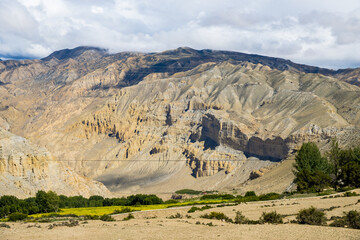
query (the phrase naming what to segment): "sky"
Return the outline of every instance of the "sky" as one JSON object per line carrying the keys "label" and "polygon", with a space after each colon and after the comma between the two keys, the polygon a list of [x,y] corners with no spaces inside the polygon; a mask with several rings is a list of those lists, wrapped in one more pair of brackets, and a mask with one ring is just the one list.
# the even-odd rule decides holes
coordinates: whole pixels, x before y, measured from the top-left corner
{"label": "sky", "polygon": [[100,1],[90,0],[0,0],[0,59],[23,58],[42,58],[57,50],[82,46],[94,46],[108,49],[112,53],[124,51],[157,52],[185,46],[198,49],[228,50],[284,58],[300,63],[335,69],[353,67],[360,67],[360,0],[354,0],[237,0],[104,0]]}

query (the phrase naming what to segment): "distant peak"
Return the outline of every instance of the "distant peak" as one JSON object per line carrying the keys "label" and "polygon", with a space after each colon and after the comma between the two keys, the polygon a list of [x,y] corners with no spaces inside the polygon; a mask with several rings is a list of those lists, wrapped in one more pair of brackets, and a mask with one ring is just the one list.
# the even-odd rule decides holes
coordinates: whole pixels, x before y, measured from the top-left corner
{"label": "distant peak", "polygon": [[54,52],[48,56],[40,60],[47,61],[48,61],[54,58],[55,58],[58,60],[65,60],[71,58],[75,59],[74,58],[78,57],[84,53],[88,51],[93,51],[97,53],[101,56],[106,55],[108,51],[105,49],[96,47],[86,46],[81,46],[71,49],[64,49],[57,51]]}
{"label": "distant peak", "polygon": [[161,53],[161,54],[170,55],[191,55],[198,54],[198,50],[188,47],[180,47],[172,50],[168,50]]}

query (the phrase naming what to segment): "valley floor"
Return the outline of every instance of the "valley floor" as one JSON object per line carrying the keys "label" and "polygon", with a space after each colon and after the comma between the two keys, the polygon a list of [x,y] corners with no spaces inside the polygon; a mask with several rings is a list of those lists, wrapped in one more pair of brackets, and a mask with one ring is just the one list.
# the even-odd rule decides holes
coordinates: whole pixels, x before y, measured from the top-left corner
{"label": "valley floor", "polygon": [[[85,222],[80,220],[80,225],[73,227],[59,226],[49,229],[50,223],[8,223],[12,228],[0,228],[0,233],[1,239],[119,239],[328,239],[360,239],[360,230],[322,226],[316,226],[293,224],[289,221],[294,219],[297,212],[301,209],[313,206],[324,209],[327,217],[336,216],[342,216],[344,211],[356,210],[360,211],[360,196],[352,197],[327,198],[319,197],[289,199],[261,202],[243,203],[236,206],[215,207],[204,211],[198,211],[194,213],[186,213],[190,207],[134,212],[135,219],[127,221],[122,221],[129,213],[114,215],[116,222],[91,221]],[[287,224],[270,225],[272,224],[256,225],[240,225],[228,223],[217,220],[212,220],[200,218],[200,215],[214,211],[224,213],[231,218],[235,218],[235,211],[241,211],[248,219],[257,220],[261,216],[262,212],[269,212],[275,210],[279,213],[287,216],[283,221]],[[169,219],[170,215],[181,214],[183,218]],[[214,226],[205,225],[211,222]],[[192,217],[190,218],[185,217],[186,214]]]}
{"label": "valley floor", "polygon": [[31,224],[12,224],[12,228],[8,230],[1,230],[2,239],[105,239],[280,239],[355,239],[360,239],[360,231],[352,229],[289,224],[283,225],[239,225],[216,222],[216,226],[196,225],[194,219],[186,220],[176,220],[154,219],[148,220],[140,219],[127,222],[106,223],[99,221],[92,221],[87,224],[71,228],[65,227],[58,227],[50,230],[46,229],[48,224],[40,224],[42,228],[26,228]]}

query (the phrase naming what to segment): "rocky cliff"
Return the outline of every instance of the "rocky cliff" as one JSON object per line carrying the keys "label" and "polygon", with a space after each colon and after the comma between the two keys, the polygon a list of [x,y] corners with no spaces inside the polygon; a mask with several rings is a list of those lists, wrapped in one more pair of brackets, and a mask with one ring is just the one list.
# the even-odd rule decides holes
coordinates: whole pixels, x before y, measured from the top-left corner
{"label": "rocky cliff", "polygon": [[48,151],[42,147],[32,144],[27,140],[22,137],[14,135],[0,127],[0,192],[3,194],[12,194],[21,197],[33,196],[40,189],[47,191],[53,190],[60,194],[69,195],[80,195],[87,196],[99,194],[107,196],[111,196],[111,194],[103,184],[81,176],[74,172],[74,170],[62,163],[55,161]]}
{"label": "rocky cliff", "polygon": [[[326,147],[332,137],[337,137],[343,146],[360,144],[360,89],[353,80],[357,70],[337,71],[296,64],[286,60],[239,53],[181,48],[171,51],[150,54],[130,53],[109,54],[102,49],[82,47],[77,49],[59,51],[41,60],[11,61],[0,61],[0,115],[3,119],[0,126],[48,150],[52,159],[66,165],[73,176],[81,176],[101,181],[112,191],[127,192],[162,191],[161,186],[170,185],[167,189],[174,190],[191,185],[192,188],[213,189],[238,185],[249,179],[251,173],[285,159],[306,141],[315,141],[322,147]],[[19,170],[12,170],[13,175]]]}

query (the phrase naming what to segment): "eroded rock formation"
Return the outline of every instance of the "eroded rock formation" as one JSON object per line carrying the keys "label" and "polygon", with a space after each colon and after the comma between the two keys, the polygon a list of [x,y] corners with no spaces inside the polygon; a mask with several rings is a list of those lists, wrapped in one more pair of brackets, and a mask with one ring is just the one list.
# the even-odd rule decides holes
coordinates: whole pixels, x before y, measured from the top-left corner
{"label": "eroded rock formation", "polygon": [[[80,176],[100,180],[113,191],[133,192],[143,191],[154,184],[170,182],[181,176],[195,178],[193,187],[204,186],[203,179],[208,179],[208,189],[228,186],[230,182],[241,184],[240,179],[248,179],[251,172],[283,159],[294,152],[304,141],[316,141],[320,147],[327,145],[331,138],[336,136],[343,146],[360,144],[360,87],[345,82],[348,76],[357,76],[355,72],[330,70],[295,64],[289,61],[253,55],[181,48],[177,50],[151,54],[131,53],[109,54],[102,50],[91,48],[80,48],[73,51],[57,52],[42,60],[4,61],[0,62],[0,127],[47,149],[49,157],[28,153],[20,160],[29,164],[26,172],[31,172],[34,165],[34,178],[50,171],[46,159],[52,159],[64,162],[70,171],[69,175]],[[19,158],[6,158],[2,161],[1,170],[12,176],[25,176]],[[43,169],[36,163],[45,163]],[[174,184],[174,189],[181,186]]]}

